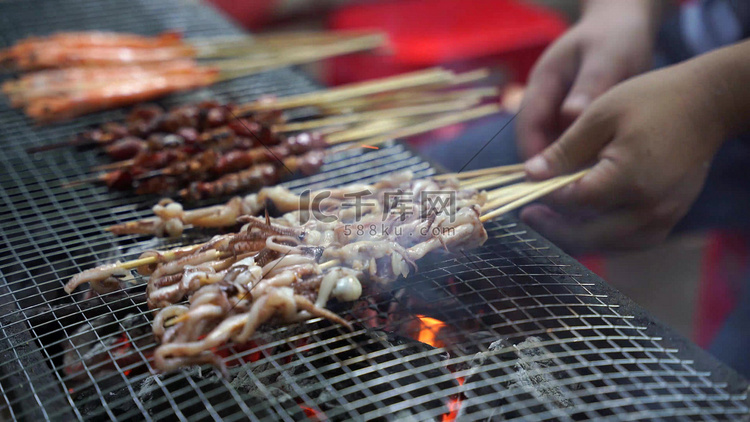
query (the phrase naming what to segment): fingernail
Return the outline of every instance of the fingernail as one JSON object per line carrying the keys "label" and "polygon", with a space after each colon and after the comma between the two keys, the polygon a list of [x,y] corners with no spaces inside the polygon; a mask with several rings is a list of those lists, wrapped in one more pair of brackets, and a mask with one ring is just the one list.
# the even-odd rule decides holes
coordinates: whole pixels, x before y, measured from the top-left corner
{"label": "fingernail", "polygon": [[566,99],[563,108],[569,111],[576,111],[581,112],[587,107],[590,102],[588,96],[581,94],[575,94]]}
{"label": "fingernail", "polygon": [[545,177],[549,171],[549,167],[547,162],[542,155],[538,155],[528,160],[525,164],[525,168],[528,173],[534,176]]}

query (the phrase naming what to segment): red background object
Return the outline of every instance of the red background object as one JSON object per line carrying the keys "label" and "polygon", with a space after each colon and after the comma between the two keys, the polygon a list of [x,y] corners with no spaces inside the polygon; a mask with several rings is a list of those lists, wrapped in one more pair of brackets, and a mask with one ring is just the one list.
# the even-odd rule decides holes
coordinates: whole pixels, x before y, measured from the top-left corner
{"label": "red background object", "polygon": [[736,305],[741,295],[743,285],[746,280],[748,264],[750,260],[750,239],[745,235],[733,232],[719,231],[713,231],[709,235],[704,256],[702,275],[699,287],[696,314],[694,339],[698,345],[705,348],[709,346]]}
{"label": "red background object", "polygon": [[249,28],[257,29],[267,22],[272,16],[274,10],[277,6],[278,0],[254,0],[248,1],[226,0],[208,0],[234,20]]}
{"label": "red background object", "polygon": [[390,54],[358,54],[335,58],[329,61],[328,75],[330,83],[337,84],[390,75],[435,65],[443,65],[457,70],[500,65],[507,69],[508,80],[524,82],[533,64],[545,47],[564,32],[567,25],[561,17],[545,8],[511,0],[400,0],[347,5],[334,12],[330,19],[329,28],[336,30],[350,30],[373,29],[388,33],[390,44]]}

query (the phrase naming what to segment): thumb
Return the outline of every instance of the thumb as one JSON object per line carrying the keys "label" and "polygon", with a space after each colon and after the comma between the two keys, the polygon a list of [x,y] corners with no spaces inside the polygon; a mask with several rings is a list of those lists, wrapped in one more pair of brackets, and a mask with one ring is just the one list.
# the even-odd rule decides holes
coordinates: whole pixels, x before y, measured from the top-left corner
{"label": "thumb", "polygon": [[605,112],[601,103],[595,103],[562,134],[560,138],[540,153],[529,160],[525,164],[525,170],[531,179],[545,179],[570,173],[583,167],[595,160],[601,150],[613,137],[615,130],[615,121]]}
{"label": "thumb", "polygon": [[564,120],[571,122],[577,119],[593,101],[621,80],[621,74],[612,60],[606,60],[607,55],[601,54],[588,54],[583,62],[571,89],[562,104],[561,109],[561,114]]}

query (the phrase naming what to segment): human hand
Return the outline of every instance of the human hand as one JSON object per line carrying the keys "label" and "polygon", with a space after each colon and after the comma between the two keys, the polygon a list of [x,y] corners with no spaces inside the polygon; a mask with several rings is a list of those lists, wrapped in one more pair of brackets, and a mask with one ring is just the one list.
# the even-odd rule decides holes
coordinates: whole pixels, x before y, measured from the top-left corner
{"label": "human hand", "polygon": [[678,221],[684,216],[702,188],[710,162],[728,132],[722,122],[721,107],[716,102],[716,83],[707,83],[702,72],[696,70],[696,66],[688,64],[649,73],[622,83],[594,101],[560,138],[541,153],[525,163],[527,172],[532,178],[541,179],[563,174],[594,164],[590,171],[578,181],[549,196],[545,203],[528,206],[521,212],[521,219],[570,252],[595,249],[620,249],[647,246],[663,240]]}
{"label": "human hand", "polygon": [[649,68],[658,18],[658,8],[652,0],[613,1],[609,0],[590,0],[586,5],[582,18],[573,28],[547,49],[532,71],[517,124],[517,142],[522,158],[527,159],[537,154],[554,141],[586,108],[592,101],[616,84]]}

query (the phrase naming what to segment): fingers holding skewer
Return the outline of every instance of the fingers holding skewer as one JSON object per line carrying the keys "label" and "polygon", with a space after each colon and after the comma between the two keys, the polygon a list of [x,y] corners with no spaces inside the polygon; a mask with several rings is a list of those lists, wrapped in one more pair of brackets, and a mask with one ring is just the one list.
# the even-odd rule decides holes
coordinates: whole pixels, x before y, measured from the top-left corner
{"label": "fingers holding skewer", "polygon": [[[135,235],[180,236],[184,230],[194,227],[212,228],[236,226],[236,218],[243,214],[258,214],[270,204],[279,212],[285,213],[299,210],[300,206],[312,209],[324,209],[335,204],[334,198],[344,198],[347,187],[313,192],[306,198],[332,198],[312,203],[281,187],[262,188],[258,193],[230,199],[226,204],[188,210],[180,206],[178,213],[166,214],[161,211],[162,205],[155,207],[156,216],[112,226],[106,229],[116,235],[137,234]],[[487,191],[488,203],[483,205],[483,212],[489,212],[511,201],[536,192],[546,182],[535,182],[523,181],[524,173],[518,171],[520,165],[510,165],[478,170],[470,172],[452,173],[434,176],[432,180],[441,181],[456,180],[462,189],[484,189],[506,185],[505,187]],[[351,188],[358,191],[368,189],[374,192],[378,190],[376,186],[359,184]],[[176,220],[176,224],[170,226],[171,230],[167,228],[167,223]],[[170,200],[163,204],[179,205]]]}

